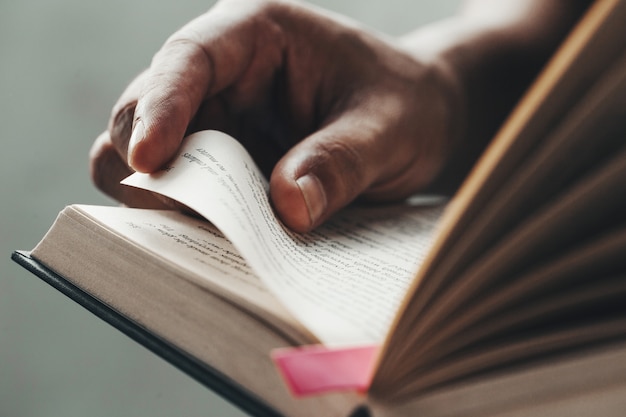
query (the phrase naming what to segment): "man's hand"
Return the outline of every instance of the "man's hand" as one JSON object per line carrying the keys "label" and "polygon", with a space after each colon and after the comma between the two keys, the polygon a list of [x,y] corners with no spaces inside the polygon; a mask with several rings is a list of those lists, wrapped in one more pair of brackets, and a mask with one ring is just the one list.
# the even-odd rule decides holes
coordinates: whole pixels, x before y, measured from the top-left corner
{"label": "man's hand", "polygon": [[220,129],[241,141],[270,179],[271,201],[284,223],[295,231],[309,231],[359,195],[378,200],[402,198],[431,184],[441,172],[455,140],[451,128],[460,124],[460,93],[449,74],[436,65],[421,62],[386,39],[343,18],[296,3],[280,1],[223,0],[207,13],[194,20],[170,37],[154,58],[150,67],[130,84],[114,107],[108,128],[96,141],[91,153],[93,181],[106,193],[131,206],[159,207],[163,202],[151,195],[119,186],[119,180],[133,171],[149,172],[157,170],[174,155],[185,135],[203,129]]}

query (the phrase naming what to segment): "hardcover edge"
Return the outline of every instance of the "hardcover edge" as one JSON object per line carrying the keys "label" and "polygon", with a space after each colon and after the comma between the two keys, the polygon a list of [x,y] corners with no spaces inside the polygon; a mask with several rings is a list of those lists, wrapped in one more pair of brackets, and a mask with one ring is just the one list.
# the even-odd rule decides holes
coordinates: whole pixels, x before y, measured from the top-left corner
{"label": "hardcover edge", "polygon": [[84,291],[38,261],[31,257],[30,251],[17,250],[12,253],[11,258],[15,262],[98,317],[160,357],[176,367],[221,397],[250,415],[258,417],[283,417],[283,415],[258,397],[227,376],[162,338],[120,313],[110,306]]}

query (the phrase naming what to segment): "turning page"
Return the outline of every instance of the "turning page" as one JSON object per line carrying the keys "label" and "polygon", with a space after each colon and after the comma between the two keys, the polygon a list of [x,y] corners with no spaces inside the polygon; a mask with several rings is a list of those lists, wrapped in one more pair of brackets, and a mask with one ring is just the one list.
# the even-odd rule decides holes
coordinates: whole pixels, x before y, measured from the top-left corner
{"label": "turning page", "polygon": [[133,174],[122,183],[156,192],[183,203],[216,225],[234,245],[265,284],[300,321],[325,344],[381,343],[406,291],[429,247],[434,226],[441,213],[441,205],[418,199],[394,206],[376,207],[357,207],[345,210],[321,227],[308,234],[297,234],[289,230],[276,218],[268,199],[268,183],[243,147],[234,139],[220,132],[208,131],[195,133],[185,140],[176,158],[163,170],[154,174]]}

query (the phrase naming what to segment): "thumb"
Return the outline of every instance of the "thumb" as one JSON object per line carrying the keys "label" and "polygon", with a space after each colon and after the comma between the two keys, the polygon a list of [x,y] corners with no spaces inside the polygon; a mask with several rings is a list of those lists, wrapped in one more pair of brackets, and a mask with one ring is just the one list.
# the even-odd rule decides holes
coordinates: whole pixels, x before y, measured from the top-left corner
{"label": "thumb", "polygon": [[382,171],[382,165],[387,156],[376,149],[380,145],[366,129],[355,129],[355,125],[343,117],[303,140],[291,149],[275,166],[270,179],[270,196],[273,204],[283,222],[290,228],[299,232],[310,231],[324,221],[336,211],[348,204],[372,184]]}

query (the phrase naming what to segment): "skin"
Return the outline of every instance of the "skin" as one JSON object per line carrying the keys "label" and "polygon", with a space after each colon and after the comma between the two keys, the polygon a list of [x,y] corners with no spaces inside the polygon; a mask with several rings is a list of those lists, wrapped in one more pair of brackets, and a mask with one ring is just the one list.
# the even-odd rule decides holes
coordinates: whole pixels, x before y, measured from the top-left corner
{"label": "skin", "polygon": [[279,216],[288,227],[301,232],[309,231],[358,197],[375,201],[397,200],[419,191],[453,192],[526,87],[587,6],[586,2],[569,0],[468,1],[457,15],[399,38],[391,38],[344,18],[296,1],[223,0],[172,35],[154,57],[148,69],[132,81],[113,108],[107,131],[98,136],[90,153],[92,178],[99,188],[126,205],[141,207],[164,207],[172,204],[153,195],[118,185],[120,180],[134,171],[149,172],[157,170],[175,154],[184,136],[197,130],[217,128],[241,140],[270,179],[270,198]]}

